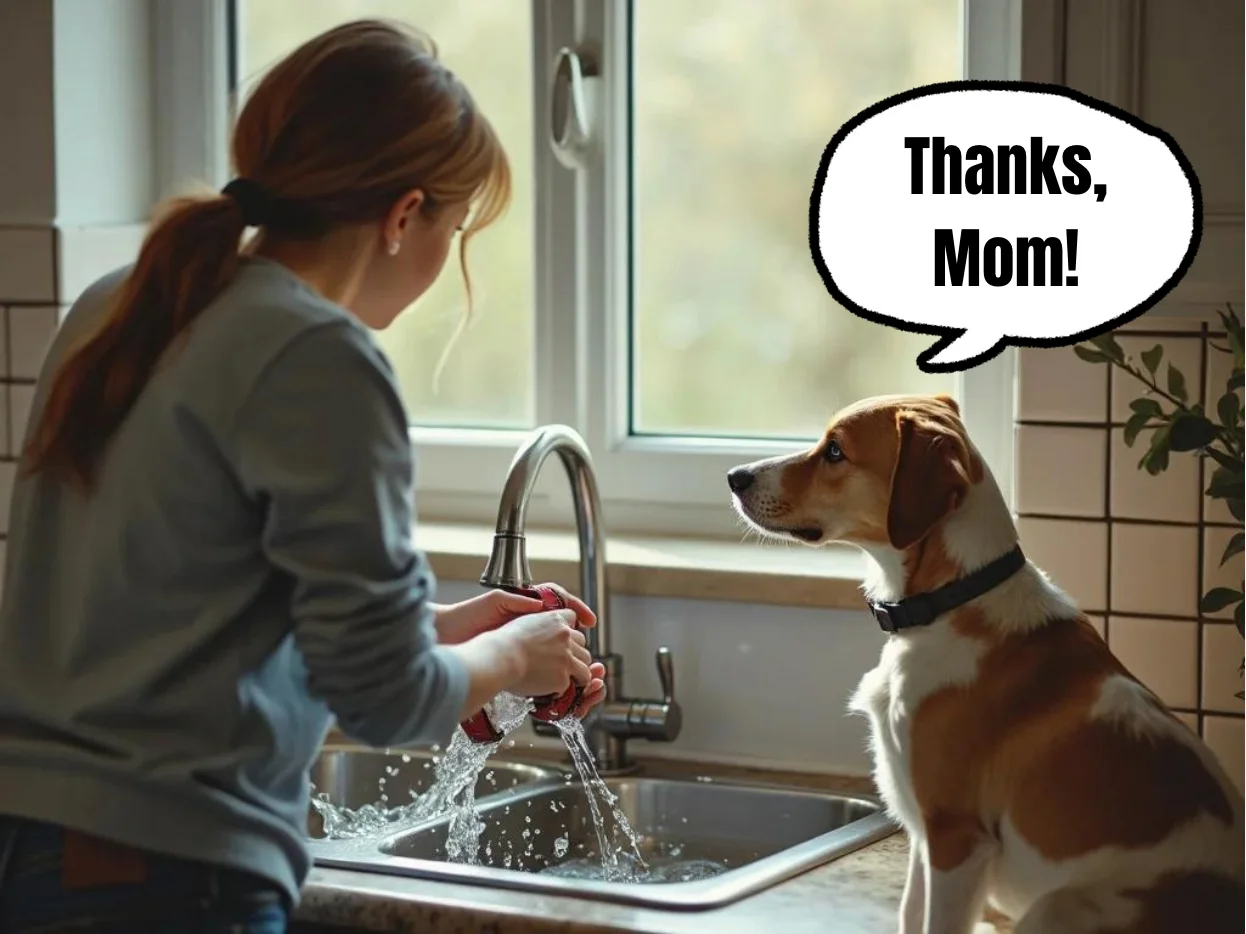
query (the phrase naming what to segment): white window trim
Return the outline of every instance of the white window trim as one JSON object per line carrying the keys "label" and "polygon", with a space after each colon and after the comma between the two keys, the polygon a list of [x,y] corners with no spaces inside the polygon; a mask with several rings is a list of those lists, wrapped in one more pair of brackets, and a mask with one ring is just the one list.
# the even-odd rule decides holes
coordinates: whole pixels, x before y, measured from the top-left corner
{"label": "white window trim", "polygon": [[[628,346],[627,25],[630,3],[607,0],[533,0],[533,59],[540,73],[534,83],[535,183],[537,424],[560,422],[578,429],[593,452],[608,530],[717,536],[738,534],[738,525],[728,506],[724,474],[733,465],[805,446],[767,440],[627,437],[627,360],[607,348]],[[163,192],[191,177],[223,185],[227,172],[230,0],[153,0],[153,35],[160,52],[154,64],[157,96],[157,147]],[[493,522],[507,466],[527,432],[415,428],[411,430],[419,455],[419,507],[422,516],[447,521]],[[549,147],[549,69],[558,48],[586,44],[601,49],[600,145],[588,170],[574,171],[560,165]],[[962,375],[960,391],[965,421],[1008,499],[1012,502],[1015,351],[1009,349],[991,362]],[[1020,78],[1021,0],[964,0],[963,53],[967,77]],[[573,518],[560,469],[550,466],[529,507],[532,523],[565,528]]]}

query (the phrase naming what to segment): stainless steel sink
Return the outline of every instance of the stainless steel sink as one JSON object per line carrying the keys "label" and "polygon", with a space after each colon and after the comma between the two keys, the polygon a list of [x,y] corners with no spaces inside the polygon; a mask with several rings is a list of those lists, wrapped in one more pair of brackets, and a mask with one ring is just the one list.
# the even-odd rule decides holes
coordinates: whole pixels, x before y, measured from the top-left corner
{"label": "stainless steel sink", "polygon": [[[561,877],[571,863],[600,866],[600,852],[585,793],[578,779],[537,780],[477,803],[483,826],[478,853],[479,866],[448,862],[445,847],[450,819],[445,817],[419,824],[378,840],[374,852],[327,842],[313,844],[315,860],[322,865],[670,909],[705,909],[733,902],[890,835],[897,829],[871,798],[728,781],[704,781],[640,776],[604,779],[637,835],[641,857],[664,879],[646,884]],[[718,863],[717,875],[682,882],[683,867]],[[606,814],[608,833],[615,821]]]}
{"label": "stainless steel sink", "polygon": [[[407,804],[430,788],[435,778],[434,764],[438,754],[429,749],[374,750],[345,746],[327,745],[315,763],[311,773],[313,795],[324,796],[333,805],[355,811],[367,805],[391,809]],[[474,792],[478,801],[499,793],[537,782],[561,781],[568,772],[553,766],[491,759],[478,778]],[[314,808],[309,811],[308,826],[309,836],[316,840],[324,837],[323,820]]]}

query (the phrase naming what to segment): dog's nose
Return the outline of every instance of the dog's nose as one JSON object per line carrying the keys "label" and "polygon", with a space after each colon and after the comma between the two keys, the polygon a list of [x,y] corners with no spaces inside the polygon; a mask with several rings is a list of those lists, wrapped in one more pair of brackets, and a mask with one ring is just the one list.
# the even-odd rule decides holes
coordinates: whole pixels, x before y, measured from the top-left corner
{"label": "dog's nose", "polygon": [[732,492],[737,493],[741,493],[748,489],[753,483],[755,476],[748,468],[742,467],[738,467],[728,472],[727,477],[728,484]]}

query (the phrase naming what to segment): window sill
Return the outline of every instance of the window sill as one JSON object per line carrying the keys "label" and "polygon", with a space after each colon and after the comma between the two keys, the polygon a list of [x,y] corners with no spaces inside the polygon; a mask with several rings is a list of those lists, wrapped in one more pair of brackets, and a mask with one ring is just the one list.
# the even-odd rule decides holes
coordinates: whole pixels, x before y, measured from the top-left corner
{"label": "window sill", "polygon": [[[816,550],[790,545],[669,537],[621,535],[610,536],[606,545],[607,581],[611,594],[743,602],[772,605],[857,610],[865,608],[860,588],[865,558],[853,548],[841,545]],[[476,582],[485,565],[493,539],[493,525],[420,522],[416,542],[427,555],[439,580]],[[527,550],[533,574],[537,580],[556,580],[571,586],[578,578],[578,548],[575,533],[532,529],[527,532]]]}

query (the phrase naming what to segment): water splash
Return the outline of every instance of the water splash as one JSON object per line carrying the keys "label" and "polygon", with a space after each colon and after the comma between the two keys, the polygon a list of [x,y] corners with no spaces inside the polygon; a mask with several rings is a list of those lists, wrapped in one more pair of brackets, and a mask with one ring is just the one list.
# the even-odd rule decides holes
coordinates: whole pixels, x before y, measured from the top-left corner
{"label": "water splash", "polygon": [[[312,806],[320,813],[326,839],[358,841],[389,834],[424,821],[448,816],[445,851],[448,862],[481,865],[480,842],[485,825],[475,803],[476,785],[489,757],[500,748],[514,748],[515,741],[506,737],[522,726],[533,708],[531,700],[501,693],[488,706],[489,717],[503,735],[497,743],[475,744],[458,728],[444,754],[433,757],[434,783],[422,796],[411,792],[411,802],[390,807],[386,780],[397,776],[399,769],[390,766],[378,784],[378,801],[353,810],[333,805],[324,794],[312,795]],[[682,849],[677,845],[645,860],[638,837],[618,804],[618,799],[599,775],[580,720],[572,716],[553,723],[564,741],[579,777],[596,836],[598,855],[569,856],[572,848],[570,829],[564,824],[561,835],[554,838],[552,856],[559,861],[538,871],[562,878],[641,884],[688,882],[712,877],[727,871],[727,866],[706,859],[680,859]],[[485,863],[519,871],[531,871],[523,857],[533,857],[539,829],[523,830],[520,840],[497,841],[502,852],[495,853],[492,845],[485,847]],[[553,813],[567,810],[566,804],[549,803]],[[505,805],[503,815],[509,815],[512,805]],[[583,842],[573,848],[583,853]]]}
{"label": "water splash", "polygon": [[[637,874],[648,871],[648,867],[641,855],[638,839],[625,815],[617,805],[617,798],[599,776],[586,739],[582,722],[576,716],[553,722],[565,743],[581,780],[594,825],[602,861],[601,872],[605,881],[637,882]],[[608,809],[614,819],[613,833],[608,833],[598,800]],[[617,839],[620,831],[625,838],[632,854],[625,854],[624,845]]]}
{"label": "water splash", "polygon": [[378,801],[353,810],[335,805],[323,794],[314,794],[311,803],[321,817],[326,840],[343,840],[367,838],[388,834],[430,819],[450,815],[447,851],[453,861],[476,863],[479,837],[483,828],[475,804],[476,783],[488,757],[502,745],[506,736],[520,727],[533,707],[531,700],[501,693],[487,707],[491,719],[504,737],[496,743],[474,744],[459,727],[444,754],[433,758],[435,781],[422,796],[410,791],[412,800],[406,804],[387,808],[388,796],[382,783]]}

